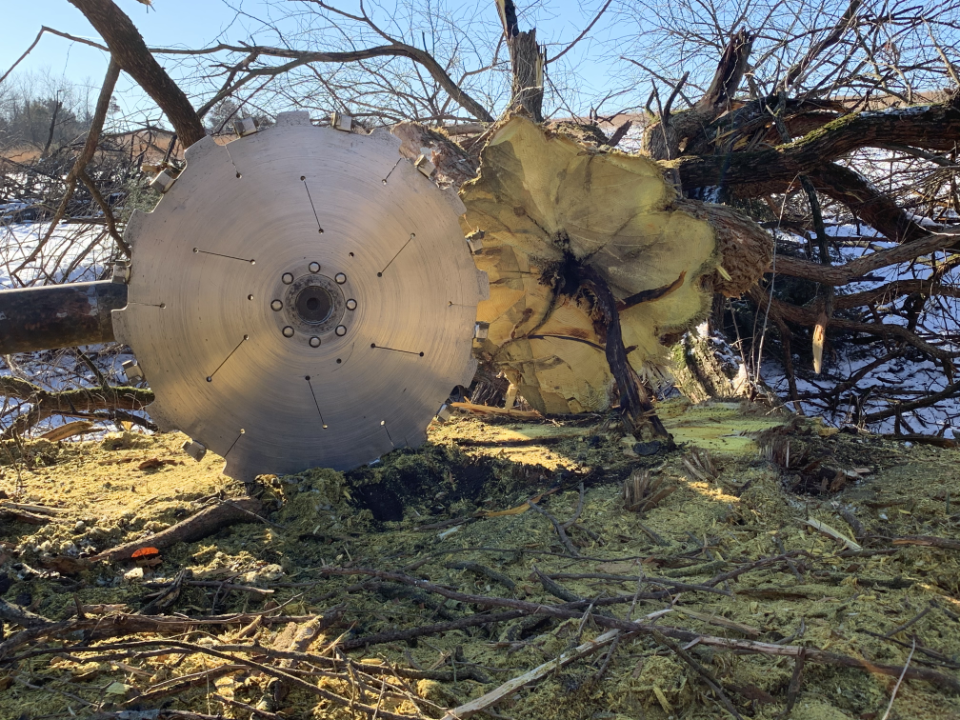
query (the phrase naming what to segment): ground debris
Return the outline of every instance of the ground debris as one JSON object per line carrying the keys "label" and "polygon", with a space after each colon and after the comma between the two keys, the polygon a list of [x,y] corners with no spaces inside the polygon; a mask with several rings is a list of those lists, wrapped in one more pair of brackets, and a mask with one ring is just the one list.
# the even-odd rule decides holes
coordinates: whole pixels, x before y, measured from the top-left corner
{"label": "ground debris", "polygon": [[[4,502],[49,521],[39,524],[10,517],[0,525],[0,717],[178,718],[443,718],[483,712],[518,718],[776,718],[787,709],[799,720],[882,717],[898,681],[894,713],[921,720],[960,715],[960,556],[957,546],[959,483],[953,449],[902,444],[866,435],[823,434],[808,420],[755,439],[779,421],[728,404],[714,407],[665,404],[661,415],[688,443],[677,452],[638,459],[625,454],[610,416],[581,419],[460,418],[432,430],[426,447],[392,453],[372,467],[346,474],[320,469],[284,477],[262,476],[255,488],[240,488],[219,474],[218,459],[138,468],[152,458],[174,458],[182,437],[121,435],[99,442],[37,442],[0,468]],[[221,526],[207,537],[171,537],[170,532],[229,507],[251,489],[245,522]],[[811,482],[790,486],[801,459],[857,472],[836,490]],[[144,565],[131,555],[140,548],[157,550]]]}

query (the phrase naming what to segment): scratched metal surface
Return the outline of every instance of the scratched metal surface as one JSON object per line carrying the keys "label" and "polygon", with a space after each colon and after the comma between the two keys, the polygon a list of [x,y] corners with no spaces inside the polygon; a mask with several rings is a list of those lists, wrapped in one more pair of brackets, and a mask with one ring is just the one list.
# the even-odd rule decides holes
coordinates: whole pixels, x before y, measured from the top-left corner
{"label": "scratched metal surface", "polygon": [[[456,384],[469,384],[476,368],[472,347],[477,302],[486,294],[485,276],[477,271],[456,220],[463,207],[398,154],[399,141],[387,132],[362,135],[311,126],[304,112],[282,116],[276,126],[220,147],[209,137],[187,150],[187,167],[153,212],[134,216],[126,235],[133,248],[127,308],[113,312],[116,337],[131,347],[158,400],[147,409],[164,429],[179,429],[226,459],[225,474],[244,481],[264,473],[291,473],[316,465],[348,470],[396,448],[421,444],[427,425]],[[291,315],[294,288],[322,286],[333,315],[311,325]]]}

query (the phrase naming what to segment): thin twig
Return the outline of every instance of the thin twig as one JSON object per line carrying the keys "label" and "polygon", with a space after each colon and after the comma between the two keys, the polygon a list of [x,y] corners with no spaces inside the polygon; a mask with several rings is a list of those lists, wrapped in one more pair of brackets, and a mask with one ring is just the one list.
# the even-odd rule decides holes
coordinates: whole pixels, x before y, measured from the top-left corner
{"label": "thin twig", "polygon": [[891,711],[900,686],[909,668],[916,646],[916,640],[914,637],[913,645],[907,659],[902,672],[898,678],[893,690],[891,696],[888,706],[881,720],[887,720]]}
{"label": "thin twig", "polygon": [[580,554],[570,540],[563,527],[556,518],[537,503],[531,500],[527,503],[532,509],[548,518],[554,527],[562,543],[572,557],[579,558]]}

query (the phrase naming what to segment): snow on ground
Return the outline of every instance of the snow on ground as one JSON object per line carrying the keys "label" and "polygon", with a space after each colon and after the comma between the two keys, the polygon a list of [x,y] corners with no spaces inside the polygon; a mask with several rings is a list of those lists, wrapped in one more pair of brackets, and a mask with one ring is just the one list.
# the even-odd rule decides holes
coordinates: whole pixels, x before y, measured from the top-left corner
{"label": "snow on ground", "polygon": [[[794,360],[798,393],[804,413],[823,416],[825,420],[836,425],[852,422],[858,413],[867,414],[887,409],[895,402],[909,402],[927,393],[940,391],[951,384],[942,366],[910,348],[901,355],[875,366],[844,397],[839,407],[831,408],[811,396],[831,390],[879,359],[875,345],[870,351],[850,342],[840,343],[839,350],[831,347],[828,330],[828,342],[825,348],[823,373],[817,377],[811,367],[803,367],[795,354]],[[960,297],[930,296],[914,330],[924,340],[950,352],[960,351]],[[960,398],[951,398],[933,406],[904,412],[900,432],[952,436],[954,426],[960,438]],[[944,252],[933,256],[884,268],[871,272],[870,279],[838,287],[838,294],[851,294],[880,287],[895,280],[926,280],[947,257]],[[869,228],[844,225],[832,228],[832,235],[839,238],[865,238],[869,243],[841,245],[841,257],[846,262],[895,245],[887,241],[870,239],[876,234]],[[865,317],[863,321],[875,321],[879,316],[885,324],[908,326],[908,298],[899,297],[876,306],[877,317]],[[790,397],[783,365],[769,357],[764,360],[761,378],[783,398]],[[896,419],[889,418],[868,426],[874,432],[894,432]],[[953,269],[943,275],[943,285],[960,288],[960,269]],[[790,239],[798,244],[806,245],[806,239],[794,236]]]}
{"label": "snow on ground", "polygon": [[[61,224],[54,231],[41,250],[31,257],[51,227],[49,223],[0,224],[0,290],[65,282],[87,282],[104,278],[109,263],[116,258],[113,242],[103,226],[89,223]],[[77,349],[68,348],[0,358],[0,375],[13,375],[49,390],[71,389],[79,387],[97,387],[99,383],[93,372],[82,360]],[[86,346],[80,349],[112,384],[127,384],[120,363],[133,357],[128,351],[114,344]],[[0,404],[0,433],[19,412],[31,406],[6,397]],[[71,420],[54,417],[38,426],[37,433]]]}
{"label": "snow on ground", "polygon": [[41,248],[37,249],[49,232],[50,224],[45,222],[32,223],[0,224],[0,290],[49,283],[94,281],[103,277],[108,263],[116,258],[113,241],[103,225],[87,223],[60,223]]}

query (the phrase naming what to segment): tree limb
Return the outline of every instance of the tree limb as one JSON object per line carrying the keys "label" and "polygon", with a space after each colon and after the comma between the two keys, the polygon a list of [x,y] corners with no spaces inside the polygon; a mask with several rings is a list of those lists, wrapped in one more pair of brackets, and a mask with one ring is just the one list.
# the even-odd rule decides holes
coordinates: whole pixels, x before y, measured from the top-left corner
{"label": "tree limb", "polygon": [[[97,148],[113,92],[120,73],[120,66],[111,58],[98,99],[94,115],[83,149],[76,159],[66,179],[66,189],[55,213],[44,235],[30,253],[20,264],[13,273],[18,273],[37,258],[48,243],[59,223],[66,213],[66,209],[74,195],[78,179],[86,178],[85,168],[93,158]],[[101,208],[111,230],[111,234],[123,252],[129,257],[129,249],[117,232],[111,210],[104,202],[100,202]],[[99,195],[98,191],[94,194],[95,187],[84,180],[95,201]]]}
{"label": "tree limb", "polygon": [[[395,41],[391,44],[350,51],[326,52],[300,50],[265,46],[231,45],[221,43],[215,46],[194,50],[187,50],[172,48],[154,48],[153,52],[160,54],[187,54],[191,55],[210,54],[227,51],[267,57],[286,58],[293,61],[280,69],[269,67],[248,70],[250,76],[275,75],[309,63],[350,63],[380,57],[402,57],[412,60],[425,68],[434,80],[464,109],[479,120],[485,122],[494,122],[494,118],[481,104],[460,88],[433,56],[418,48]],[[85,3],[92,0],[78,0]]]}
{"label": "tree limb", "polygon": [[946,102],[925,106],[850,114],[837,119],[799,139],[769,149],[752,152],[732,152],[721,155],[685,156],[675,160],[660,162],[666,167],[676,169],[685,188],[737,186],[737,195],[763,195],[762,183],[789,182],[802,173],[810,174],[819,166],[862,147],[876,147],[891,143],[938,150],[950,150],[960,138],[960,95]]}
{"label": "tree limb", "polygon": [[148,49],[141,35],[128,16],[111,0],[70,0],[84,15],[106,42],[114,59],[144,90],[158,105],[173,125],[184,147],[189,147],[204,137],[206,133],[199,117],[185,94],[160,65]]}
{"label": "tree limb", "polygon": [[919,257],[954,245],[960,237],[956,234],[948,233],[930,233],[926,238],[869,254],[851,261],[841,266],[827,266],[783,255],[777,255],[775,269],[777,274],[808,279],[820,283],[834,285],[842,285],[853,282],[875,270],[884,267],[909,261]]}
{"label": "tree limb", "polygon": [[927,395],[917,400],[893,404],[890,408],[867,414],[862,418],[865,423],[874,423],[905,412],[929,406],[946,399],[960,395],[960,382],[956,382],[938,392]]}
{"label": "tree limb", "polygon": [[808,176],[818,191],[846,205],[853,213],[892,241],[899,243],[906,243],[928,237],[930,232],[912,220],[893,198],[881,192],[861,174],[847,167],[834,163],[825,163],[809,171]]}
{"label": "tree limb", "polygon": [[592,21],[588,25],[570,44],[554,57],[545,60],[544,65],[547,65],[560,59],[585,37],[606,11],[611,4],[613,0],[608,0],[599,11]]}
{"label": "tree limb", "polygon": [[[833,317],[830,322],[831,328],[902,340],[933,357],[943,360],[949,360],[960,356],[960,352],[950,352],[925,341],[913,332],[903,326],[880,323],[863,323]],[[814,309],[796,306],[770,297],[767,291],[755,285],[750,291],[750,296],[759,307],[769,307],[785,320],[810,327],[817,325],[819,315]]]}
{"label": "tree limb", "polygon": [[78,413],[84,414],[99,410],[114,409],[140,411],[155,399],[152,390],[127,387],[83,388],[58,392],[47,391],[27,381],[12,376],[0,376],[0,395],[19,399],[34,406],[28,415],[22,416],[8,428],[1,437],[5,439],[16,434],[21,434],[32,425],[46,417],[58,414],[71,415]]}
{"label": "tree limb", "polygon": [[861,5],[861,0],[851,0],[847,9],[831,32],[821,41],[813,45],[803,58],[789,68],[780,86],[781,91],[787,91],[809,67],[811,63],[827,49],[840,41],[844,33],[856,19],[856,14]]}

